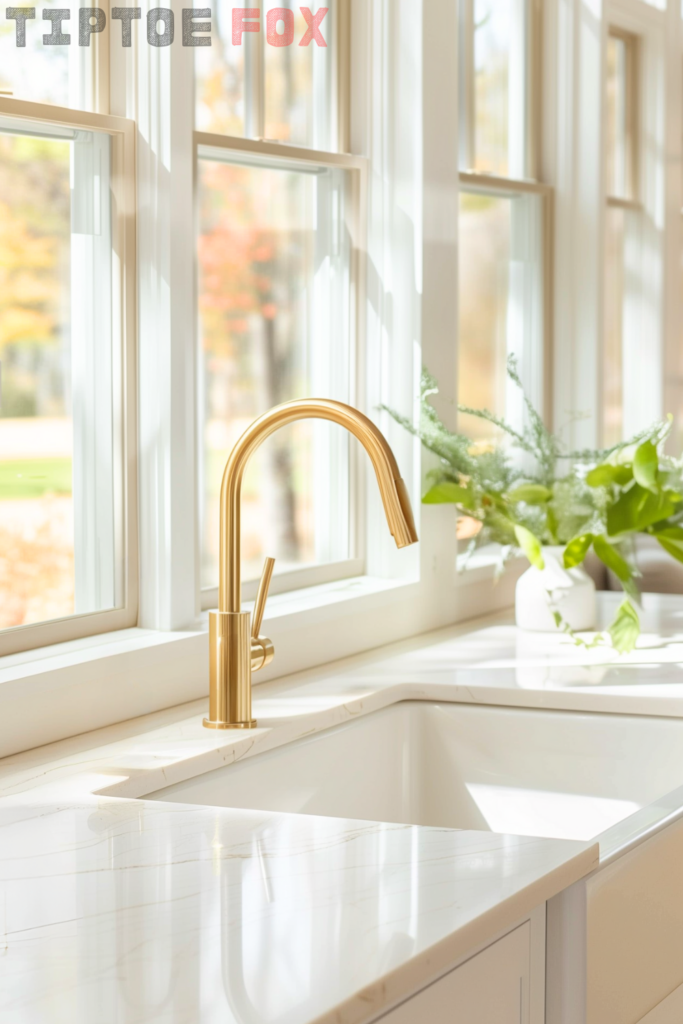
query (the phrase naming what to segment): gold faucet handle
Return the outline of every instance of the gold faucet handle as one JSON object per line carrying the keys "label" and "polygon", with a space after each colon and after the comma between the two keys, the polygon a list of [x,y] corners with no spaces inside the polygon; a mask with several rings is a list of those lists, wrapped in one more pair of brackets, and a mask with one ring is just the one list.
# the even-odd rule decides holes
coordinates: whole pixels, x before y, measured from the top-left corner
{"label": "gold faucet handle", "polygon": [[256,640],[259,637],[265,609],[268,595],[269,588],[273,573],[275,562],[275,558],[267,557],[265,563],[254,606],[252,616],[251,637]]}

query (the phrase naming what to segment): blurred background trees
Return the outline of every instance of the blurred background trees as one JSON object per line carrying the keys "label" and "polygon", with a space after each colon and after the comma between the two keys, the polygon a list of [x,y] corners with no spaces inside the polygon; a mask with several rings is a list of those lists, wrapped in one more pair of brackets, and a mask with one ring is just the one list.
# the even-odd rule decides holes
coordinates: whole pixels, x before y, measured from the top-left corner
{"label": "blurred background trees", "polygon": [[68,614],[73,611],[73,511],[71,489],[71,447],[69,337],[70,283],[70,142],[0,133],[0,628]]}

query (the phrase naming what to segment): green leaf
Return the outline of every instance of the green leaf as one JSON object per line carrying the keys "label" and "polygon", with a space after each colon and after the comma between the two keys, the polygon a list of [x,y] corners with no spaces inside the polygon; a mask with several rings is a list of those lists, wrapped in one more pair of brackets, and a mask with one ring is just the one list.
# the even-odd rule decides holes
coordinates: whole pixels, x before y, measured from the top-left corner
{"label": "green leaf", "polygon": [[563,556],[564,567],[569,569],[581,564],[588,552],[593,542],[593,536],[590,532],[572,540],[566,547]]}
{"label": "green leaf", "polygon": [[683,528],[674,526],[656,530],[652,534],[657,540],[664,550],[679,562],[683,562]]}
{"label": "green leaf", "polygon": [[653,493],[635,482],[628,490],[622,493],[617,502],[607,510],[607,526],[609,536],[616,536],[626,532],[641,531],[659,521],[670,517],[676,510],[678,504],[683,500],[680,495],[672,491]]}
{"label": "green leaf", "polygon": [[520,525],[515,525],[514,530],[518,545],[522,550],[531,564],[540,570],[544,569],[545,565],[541,549],[541,545],[537,537],[529,530],[525,527]]}
{"label": "green leaf", "polygon": [[538,505],[546,503],[552,496],[552,491],[540,484],[528,483],[519,486],[508,492],[505,496],[506,500],[510,502],[524,502],[530,504]]}
{"label": "green leaf", "polygon": [[631,568],[615,547],[608,542],[603,536],[594,537],[594,550],[603,563],[618,577],[624,590],[635,604],[641,605],[641,595],[634,579]]}
{"label": "green leaf", "polygon": [[607,463],[596,467],[587,474],[586,481],[590,487],[595,487],[615,485],[623,486],[629,483],[633,477],[633,472],[630,467],[621,465],[614,465]]}
{"label": "green leaf", "polygon": [[642,487],[651,491],[656,489],[658,470],[658,455],[656,446],[650,441],[646,441],[637,447],[633,461],[633,474],[637,483]]}
{"label": "green leaf", "polygon": [[622,654],[628,653],[634,649],[640,632],[640,621],[636,610],[629,600],[625,599],[620,606],[613,622],[609,629],[609,633],[615,650]]}
{"label": "green leaf", "polygon": [[429,489],[422,499],[423,504],[439,504],[446,503],[459,504],[468,509],[472,509],[474,505],[473,495],[469,489],[460,485],[446,481],[435,485]]}
{"label": "green leaf", "polygon": [[633,574],[631,568],[615,547],[606,540],[603,535],[594,537],[593,546],[596,554],[607,567],[612,570],[621,582],[625,583],[631,580]]}

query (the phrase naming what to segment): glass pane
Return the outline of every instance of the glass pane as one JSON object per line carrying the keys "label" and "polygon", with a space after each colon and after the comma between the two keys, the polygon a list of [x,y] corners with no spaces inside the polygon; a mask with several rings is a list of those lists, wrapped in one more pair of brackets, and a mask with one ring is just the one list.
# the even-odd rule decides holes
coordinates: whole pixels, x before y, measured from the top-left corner
{"label": "glass pane", "polygon": [[606,214],[605,289],[605,308],[603,367],[603,444],[609,446],[621,440],[623,435],[623,323],[624,291],[625,241],[625,210],[608,206]]}
{"label": "glass pane", "polygon": [[[221,0],[212,10],[212,47],[198,47],[195,52],[196,86],[196,123],[199,130],[242,136],[262,137],[322,149],[336,149],[335,93],[337,32],[337,0],[328,0],[326,8],[302,7],[292,0],[286,0],[276,8],[254,2],[250,7],[261,12],[258,19],[239,20],[238,31],[233,42],[233,18],[237,9]],[[258,26],[258,31],[242,31],[246,24]],[[280,13],[281,17],[271,16],[271,11]],[[304,12],[314,11],[307,19]]]}
{"label": "glass pane", "polygon": [[[248,35],[243,36],[243,45],[237,46],[232,45],[232,4],[224,0],[220,0],[212,6],[211,47],[196,47],[195,52],[195,66],[196,126],[198,130],[240,136],[245,134],[245,108],[244,57],[247,46],[252,44]],[[205,7],[203,0],[193,6],[201,8]]]}
{"label": "glass pane", "polygon": [[[199,303],[204,421],[202,439],[202,587],[216,586],[218,576],[219,496],[222,473],[232,445],[253,419],[282,401],[313,395],[348,400],[349,326],[349,243],[344,220],[346,181],[342,172],[309,173],[270,166],[241,166],[202,158],[199,163],[200,226],[199,249]],[[243,580],[258,577],[266,554],[278,558],[277,571],[348,558],[348,453],[345,432],[324,423],[303,422],[276,432],[250,461],[242,491]]]}
{"label": "glass pane", "polygon": [[[518,429],[524,427],[525,413],[519,390],[507,381],[507,357],[514,355],[527,395],[541,409],[543,381],[543,333],[542,208],[538,197],[526,194],[511,197],[461,192],[460,201],[458,389],[458,403],[471,408],[486,409]],[[472,414],[459,414],[459,428],[476,442],[487,444],[499,436],[498,428]]]}
{"label": "glass pane", "polygon": [[54,129],[52,137],[33,135],[26,121],[16,127],[21,134],[9,133],[7,119],[0,124],[0,205],[0,629],[114,606],[116,600],[113,477],[111,299],[111,244],[109,220],[109,139],[101,134]]}
{"label": "glass pane", "polygon": [[[328,0],[329,9],[319,26],[320,34],[327,44],[325,49],[312,42],[306,47],[295,46],[277,47],[265,45],[265,137],[326,150],[335,149],[335,126],[333,121],[332,88],[334,71],[336,10],[335,0]],[[294,29],[294,42],[304,38],[307,28],[298,0],[286,0],[281,7],[292,12],[291,18]],[[284,30],[284,22],[277,22],[279,32]]]}
{"label": "glass pane", "polygon": [[525,177],[526,91],[526,41],[528,12],[526,0],[474,0],[474,169],[504,176]]}
{"label": "glass pane", "polygon": [[623,198],[629,195],[627,176],[628,164],[627,58],[627,49],[625,40],[609,35],[607,45],[607,126],[606,168],[607,180],[606,187],[609,195]]}
{"label": "glass pane", "polygon": [[[460,200],[459,295],[458,404],[476,408],[485,408],[499,416],[505,416],[509,275],[511,246],[510,199],[462,192]],[[498,435],[496,428],[484,421],[468,415],[460,414],[458,428],[476,441],[489,441]]]}
{"label": "glass pane", "polygon": [[[35,18],[19,21],[4,17],[0,22],[0,90],[10,90],[15,98],[72,107],[93,109],[91,105],[89,68],[95,46],[99,41],[96,36],[91,37],[91,47],[78,46],[78,7],[86,5],[81,3],[74,7],[71,18],[55,21],[42,17],[45,11],[64,7],[58,0],[48,0],[35,9]],[[56,30],[71,37],[70,45],[46,45],[43,41],[44,35],[50,35],[54,25]],[[23,24],[25,38],[24,46],[17,46],[18,27]],[[107,38],[103,33],[100,40]]]}

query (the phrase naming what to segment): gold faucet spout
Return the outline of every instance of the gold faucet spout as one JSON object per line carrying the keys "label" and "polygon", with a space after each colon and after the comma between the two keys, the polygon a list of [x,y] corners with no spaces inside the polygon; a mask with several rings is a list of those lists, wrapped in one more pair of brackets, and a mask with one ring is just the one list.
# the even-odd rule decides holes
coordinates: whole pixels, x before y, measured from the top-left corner
{"label": "gold faucet spout", "polygon": [[[345,428],[360,441],[370,457],[376,476],[389,529],[399,549],[418,540],[407,491],[392,451],[383,435],[371,420],[356,409],[339,402],[323,399],[303,399],[277,406],[253,422],[236,443],[228,459],[223,475],[220,499],[219,609],[210,615],[210,717],[203,722],[209,728],[248,728],[257,725],[251,718],[251,672],[267,664],[272,657],[272,644],[264,637],[250,637],[249,615],[241,611],[241,489],[244,471],[251,456],[270,435],[280,428],[298,420],[314,418],[331,421]],[[262,614],[267,588],[267,579],[258,603]],[[270,562],[267,567],[268,579],[272,569]]]}
{"label": "gold faucet spout", "polygon": [[367,451],[374,468],[389,528],[399,549],[418,540],[406,487],[400,475],[395,457],[384,436],[370,419],[356,409],[337,401],[318,399],[307,399],[294,401],[277,406],[254,421],[236,443],[230,455],[223,475],[220,500],[221,525],[220,530],[220,560],[219,611],[239,612],[241,608],[241,566],[240,551],[241,537],[240,514],[241,485],[245,468],[251,456],[270,435],[280,428],[298,420],[314,418],[331,421],[344,427],[358,439]]}

